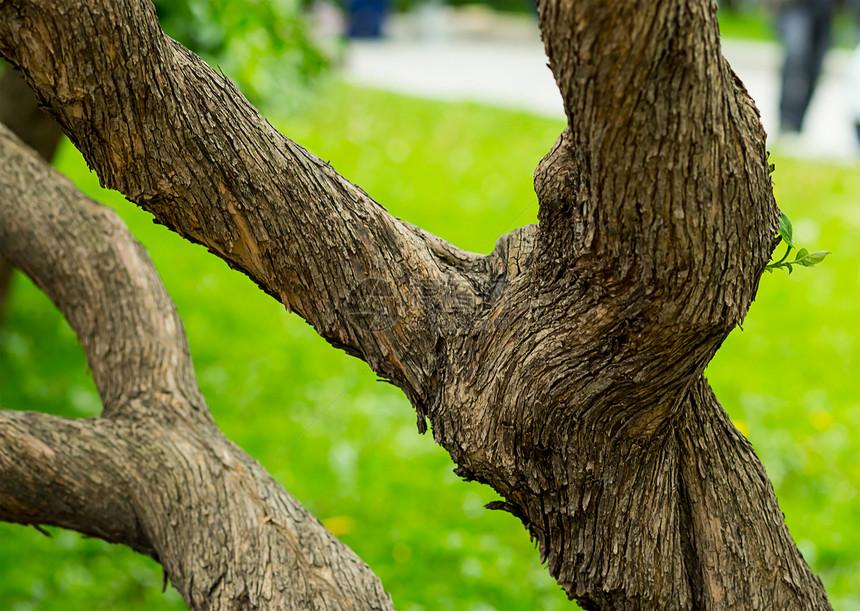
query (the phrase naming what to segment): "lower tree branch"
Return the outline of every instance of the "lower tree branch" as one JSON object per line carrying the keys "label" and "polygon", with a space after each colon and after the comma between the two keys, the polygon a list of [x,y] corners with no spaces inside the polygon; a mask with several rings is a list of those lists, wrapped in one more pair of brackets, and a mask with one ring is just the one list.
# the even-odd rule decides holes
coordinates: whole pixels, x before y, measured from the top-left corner
{"label": "lower tree branch", "polygon": [[[13,523],[57,525],[128,546],[161,562],[167,575],[192,610],[274,609],[361,609],[386,610],[394,608],[379,581],[363,561],[327,531],[256,462],[227,440],[212,423],[199,422],[194,426],[121,419],[69,420],[36,413],[0,411],[0,519]],[[149,410],[174,408],[149,404]]]}
{"label": "lower tree branch", "polygon": [[155,548],[138,521],[127,483],[121,480],[127,468],[124,464],[126,450],[120,447],[123,443],[112,430],[120,427],[106,419],[74,420],[33,412],[19,412],[3,410],[0,415],[0,519],[23,524],[54,525],[68,528],[115,543],[122,543],[141,553],[157,558]]}
{"label": "lower tree branch", "polygon": [[103,418],[73,421],[29,412],[0,412],[0,519],[26,524],[53,524],[128,545],[159,560],[191,609],[392,609],[390,599],[369,567],[332,535],[253,460],[218,431],[196,386],[182,324],[143,247],[134,240],[114,212],[86,198],[0,125],[0,158],[8,170],[0,174],[0,251],[22,269],[53,299],[80,337],[105,407]]}
{"label": "lower tree branch", "polygon": [[132,399],[146,394],[182,396],[194,407],[204,403],[197,393],[191,361],[181,322],[145,250],[131,235],[113,211],[85,197],[63,176],[42,162],[0,124],[0,156],[8,168],[0,178],[0,253],[32,278],[65,315],[80,338],[107,414],[134,406]]}
{"label": "lower tree branch", "polygon": [[[22,140],[37,151],[45,160],[50,161],[62,136],[62,132],[58,124],[39,108],[35,95],[17,71],[7,68],[0,77],[0,123],[4,123]],[[0,256],[0,326],[2,323],[5,307],[11,287],[14,269],[8,261]]]}

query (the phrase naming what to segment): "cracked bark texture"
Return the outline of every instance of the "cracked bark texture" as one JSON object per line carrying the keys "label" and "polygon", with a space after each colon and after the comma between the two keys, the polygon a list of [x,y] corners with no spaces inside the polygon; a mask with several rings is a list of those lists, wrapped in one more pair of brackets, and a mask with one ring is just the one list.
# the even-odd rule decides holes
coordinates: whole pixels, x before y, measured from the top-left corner
{"label": "cracked bark texture", "polygon": [[[0,53],[15,64],[106,186],[117,189],[181,236],[205,246],[309,322],[329,342],[360,358],[406,393],[417,412],[421,432],[430,422],[434,438],[456,460],[458,475],[491,485],[506,499],[491,506],[517,515],[537,543],[549,570],[571,597],[588,609],[829,609],[823,586],[807,566],[786,528],[770,483],[749,443],[734,428],[701,373],[724,339],[746,313],[773,246],[777,220],[759,116],[750,98],[721,55],[714,2],[687,0],[646,3],[623,0],[541,0],[540,23],[549,61],[564,101],[569,124],[534,172],[540,222],[501,237],[490,256],[468,253],[392,216],[334,169],[274,130],[228,81],[160,31],[152,6],[142,1],[92,2],[8,0],[0,5]],[[110,421],[148,423],[150,407],[137,396],[175,397],[188,391],[189,378],[175,367],[165,379],[158,364],[177,357],[181,333],[156,321],[164,305],[149,303],[151,328],[128,329],[120,316],[114,326],[124,340],[81,338],[91,359],[119,359],[144,382],[135,387],[111,374],[117,366],[91,362]],[[49,521],[52,496],[21,472],[5,480],[28,485],[43,497],[45,513],[29,521]],[[124,354],[167,327],[174,333],[150,351]],[[158,454],[184,453],[178,440],[165,435],[150,446]],[[182,411],[191,429],[211,427],[204,408]],[[190,571],[178,549],[158,558],[172,571]],[[134,547],[138,525],[117,523]],[[269,584],[257,558],[248,577]],[[56,301],[71,320],[76,313],[57,296]],[[235,574],[228,574],[217,587],[234,587]],[[16,507],[17,497],[6,495],[0,507]],[[149,486],[174,485],[165,474]],[[42,445],[33,443],[31,454],[38,464]],[[184,399],[197,406],[196,389]]]}

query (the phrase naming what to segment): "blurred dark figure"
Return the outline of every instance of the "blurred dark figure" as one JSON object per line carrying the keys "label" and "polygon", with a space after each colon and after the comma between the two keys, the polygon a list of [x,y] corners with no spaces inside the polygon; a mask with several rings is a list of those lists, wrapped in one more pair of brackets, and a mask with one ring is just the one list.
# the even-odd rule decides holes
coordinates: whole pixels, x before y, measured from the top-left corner
{"label": "blurred dark figure", "polygon": [[780,104],[780,132],[784,134],[797,133],[801,131],[804,118],[822,68],[823,61],[830,44],[832,21],[837,2],[833,0],[783,0],[777,4],[777,28],[785,50],[785,59],[782,72],[782,86]]}
{"label": "blurred dark figure", "polygon": [[858,45],[851,56],[848,72],[848,99],[858,145],[860,145],[860,45]]}
{"label": "blurred dark figure", "polygon": [[854,0],[851,4],[854,11],[855,19],[855,41],[858,45],[852,55],[848,75],[849,101],[853,117],[855,131],[858,145],[860,145],[860,0]]}
{"label": "blurred dark figure", "polygon": [[348,12],[347,34],[351,38],[378,38],[383,36],[383,25],[389,11],[389,0],[347,0],[346,4]]}

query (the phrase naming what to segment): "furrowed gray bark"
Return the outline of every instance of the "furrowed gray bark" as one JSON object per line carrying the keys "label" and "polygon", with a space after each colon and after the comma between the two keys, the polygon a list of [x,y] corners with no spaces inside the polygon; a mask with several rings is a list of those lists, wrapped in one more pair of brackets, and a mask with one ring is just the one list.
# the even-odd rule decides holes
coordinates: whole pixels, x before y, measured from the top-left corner
{"label": "furrowed gray bark", "polygon": [[502,237],[489,257],[467,253],[393,217],[333,169],[272,129],[226,80],[160,32],[151,5],[138,1],[77,3],[15,0],[0,6],[0,51],[17,66],[102,179],[186,238],[201,243],[307,320],[328,341],[365,360],[375,371],[404,390],[419,414],[419,429],[429,420],[435,438],[457,462],[459,475],[491,485],[506,499],[491,506],[516,515],[535,539],[553,577],[586,609],[829,609],[824,589],[802,558],[789,534],[762,465],[714,397],[701,373],[729,332],[745,315],[773,246],[778,210],[773,199],[761,126],[749,96],[720,55],[715,2],[676,0],[657,3],[545,0],[539,6],[544,43],[567,111],[568,126],[534,173],[541,222]]}

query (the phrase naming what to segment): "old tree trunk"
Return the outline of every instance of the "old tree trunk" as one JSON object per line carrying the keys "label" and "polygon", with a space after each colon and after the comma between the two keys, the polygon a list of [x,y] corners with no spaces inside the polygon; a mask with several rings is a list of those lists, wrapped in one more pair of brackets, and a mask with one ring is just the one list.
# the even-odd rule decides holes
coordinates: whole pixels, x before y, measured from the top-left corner
{"label": "old tree trunk", "polygon": [[[564,99],[568,125],[534,173],[540,222],[501,237],[490,256],[468,253],[394,217],[332,168],[274,130],[228,81],[159,30],[153,7],[143,0],[7,0],[0,2],[0,52],[27,81],[106,186],[119,190],[173,231],[208,248],[308,322],[329,342],[362,359],[405,392],[418,413],[418,424],[452,455],[462,477],[489,484],[507,500],[492,505],[518,516],[536,541],[549,570],[571,597],[588,609],[828,609],[826,594],[791,540],[765,472],[746,439],[734,428],[701,373],[724,339],[746,313],[774,244],[777,220],[760,121],[750,98],[721,55],[715,1],[542,0],[540,21],[550,66]],[[391,602],[371,570],[313,518],[255,462],[219,433],[197,388],[181,324],[146,254],[112,212],[87,199],[3,128],[0,132],[0,254],[27,273],[55,302],[79,335],[104,405],[100,419],[66,420],[30,412],[0,412],[0,518],[17,523],[59,525],[129,546],[158,560],[192,609],[389,609]]]}

